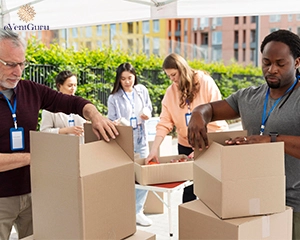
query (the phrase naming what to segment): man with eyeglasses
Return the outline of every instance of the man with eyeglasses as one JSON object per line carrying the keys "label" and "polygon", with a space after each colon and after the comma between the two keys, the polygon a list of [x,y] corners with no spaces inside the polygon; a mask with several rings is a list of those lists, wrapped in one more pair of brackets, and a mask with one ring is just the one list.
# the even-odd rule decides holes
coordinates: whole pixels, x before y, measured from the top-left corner
{"label": "man with eyeglasses", "polygon": [[85,99],[78,97],[60,93],[45,86],[31,81],[21,80],[22,72],[28,64],[25,58],[26,47],[21,38],[15,33],[11,31],[0,29],[0,240],[8,239],[13,225],[16,227],[19,238],[23,238],[32,234],[32,221],[30,175],[30,158],[29,131],[37,129],[39,110],[44,109],[53,112],[76,113],[92,122],[93,130],[98,137],[102,136],[107,142],[111,136],[113,139],[118,133],[113,123],[99,113],[95,106]]}

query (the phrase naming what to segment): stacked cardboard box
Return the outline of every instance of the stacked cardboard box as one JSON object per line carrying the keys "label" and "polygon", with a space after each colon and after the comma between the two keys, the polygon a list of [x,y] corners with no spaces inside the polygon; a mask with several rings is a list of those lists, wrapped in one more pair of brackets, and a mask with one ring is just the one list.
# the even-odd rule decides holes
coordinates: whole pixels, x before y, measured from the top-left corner
{"label": "stacked cardboard box", "polygon": [[97,141],[90,124],[85,124],[85,144],[79,144],[79,137],[39,132],[31,132],[31,172],[34,239],[123,239],[132,235],[136,232],[135,207],[134,163],[132,127],[118,127],[119,135],[116,139],[109,142]]}
{"label": "stacked cardboard box", "polygon": [[[210,147],[200,152],[195,152],[194,171],[194,191],[199,199],[191,203],[181,205],[179,209],[179,231],[180,239],[207,239],[209,235],[211,239],[252,239],[289,239],[291,235],[292,210],[285,207],[285,182],[284,159],[284,145],[282,142],[238,145],[226,145],[224,140],[246,135],[245,131],[209,133]],[[276,231],[272,230],[280,227],[282,225],[286,226],[286,230],[283,235],[278,235]],[[194,225],[185,216],[187,212],[193,212]],[[199,224],[199,219],[206,220],[205,231]],[[228,235],[224,232],[231,232],[232,228],[236,235]],[[191,231],[190,227],[194,226],[197,231]],[[285,237],[278,238],[277,235]],[[257,224],[258,220],[262,225]],[[191,223],[193,226],[186,226]],[[252,238],[251,236],[261,236]],[[221,231],[225,233],[220,234]]]}

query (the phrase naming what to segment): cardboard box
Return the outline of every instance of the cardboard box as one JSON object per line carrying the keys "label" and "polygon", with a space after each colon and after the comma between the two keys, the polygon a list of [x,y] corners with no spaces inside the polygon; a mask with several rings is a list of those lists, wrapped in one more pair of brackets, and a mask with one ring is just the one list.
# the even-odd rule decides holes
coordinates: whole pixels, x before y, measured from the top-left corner
{"label": "cardboard box", "polygon": [[[129,240],[156,240],[156,235],[152,233],[147,232],[139,230],[138,229],[135,233],[127,238],[124,239]],[[19,239],[22,240],[36,240],[38,239],[33,236],[35,235],[30,235],[32,236],[29,236],[25,238]]]}
{"label": "cardboard box", "polygon": [[90,124],[85,124],[85,140],[90,143],[79,144],[78,137],[57,134],[38,132],[31,132],[31,171],[34,237],[38,239],[122,239],[131,235],[136,232],[135,211],[135,196],[133,150],[132,131],[131,127],[118,127],[120,134],[116,139],[109,142],[101,141],[89,142],[96,139]]}
{"label": "cardboard box", "polygon": [[160,184],[161,183],[175,182],[189,180],[193,179],[193,159],[188,159],[188,161],[184,162],[171,163],[170,161],[173,159],[187,158],[187,155],[174,155],[172,156],[159,157],[159,164],[149,165],[145,165],[144,162],[145,158],[139,159],[135,159],[135,178],[138,183],[142,185]]}
{"label": "cardboard box", "polygon": [[216,215],[200,200],[194,200],[194,201],[183,204],[179,206],[179,239],[190,239],[205,240],[209,239],[228,240],[260,240],[258,239],[267,240],[284,240],[292,240],[292,208],[286,207],[284,212],[262,216],[258,216],[223,220]]}
{"label": "cardboard box", "polygon": [[194,192],[204,203],[222,219],[280,212],[285,211],[285,180],[284,157],[284,142],[237,145],[224,145],[226,139],[233,138],[237,136],[244,136],[242,131],[232,131],[230,132],[209,133],[210,147],[200,153],[195,153],[194,170]]}
{"label": "cardboard box", "polygon": [[[164,213],[164,205],[162,201],[151,191],[148,191],[148,193],[146,201],[144,205],[144,213],[149,214],[160,214]],[[161,199],[164,199],[164,193],[162,192],[156,192]]]}
{"label": "cardboard box", "polygon": [[156,240],[156,235],[152,233],[146,232],[141,230],[137,230],[134,235],[133,235],[129,237],[125,239],[127,240]]}

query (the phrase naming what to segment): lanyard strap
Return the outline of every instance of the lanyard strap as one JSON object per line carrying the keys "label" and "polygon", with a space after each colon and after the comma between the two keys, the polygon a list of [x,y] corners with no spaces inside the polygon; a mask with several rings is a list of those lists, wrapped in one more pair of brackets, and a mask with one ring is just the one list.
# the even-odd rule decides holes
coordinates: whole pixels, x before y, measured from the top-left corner
{"label": "lanyard strap", "polygon": [[124,93],[126,97],[129,101],[132,107],[132,115],[134,115],[134,89],[132,92],[132,102],[125,91],[123,90]]}
{"label": "lanyard strap", "polygon": [[12,117],[14,124],[15,129],[17,129],[17,124],[16,113],[17,99],[15,95],[13,106],[11,104],[8,98],[7,98],[1,91],[0,94],[2,94],[6,100],[10,109],[11,113],[12,113]]}
{"label": "lanyard strap", "polygon": [[266,93],[264,104],[262,119],[261,127],[260,131],[260,135],[263,135],[264,130],[266,122],[267,122],[269,116],[276,106],[284,96],[292,90],[293,90],[298,81],[298,79],[296,78],[292,86],[291,85],[282,96],[278,98],[272,106],[267,115],[266,116],[267,106],[268,100],[270,92],[270,88],[269,87]]}

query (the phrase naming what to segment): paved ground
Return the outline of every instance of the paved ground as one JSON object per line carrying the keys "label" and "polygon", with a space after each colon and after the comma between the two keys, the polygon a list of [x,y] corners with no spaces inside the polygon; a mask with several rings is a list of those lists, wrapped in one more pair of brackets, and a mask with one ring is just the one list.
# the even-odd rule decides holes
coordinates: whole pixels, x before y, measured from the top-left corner
{"label": "paved ground", "polygon": [[[175,191],[177,192],[173,192],[171,197],[172,199],[172,219],[173,233],[173,237],[169,237],[169,233],[168,212],[166,207],[164,207],[164,213],[162,214],[152,214],[146,215],[153,220],[153,225],[152,225],[148,227],[137,226],[138,229],[148,232],[156,234],[156,240],[177,240],[178,238],[178,207],[182,202],[182,191]],[[175,156],[177,153],[177,139],[173,139],[172,144],[172,152]],[[230,130],[241,130],[241,126],[240,122],[229,125],[230,126]],[[18,240],[17,234],[13,228],[13,230],[11,236],[9,240]],[[163,199],[166,199],[166,195],[165,198]]]}

